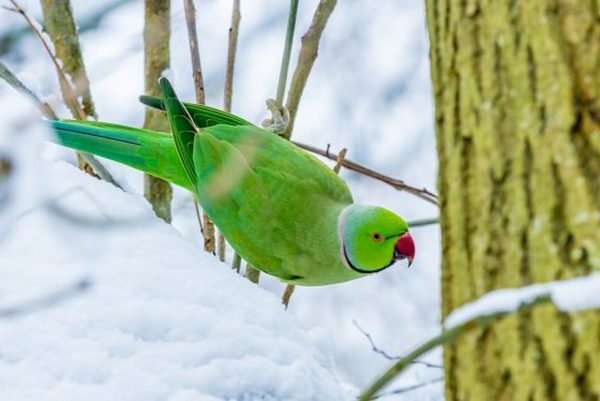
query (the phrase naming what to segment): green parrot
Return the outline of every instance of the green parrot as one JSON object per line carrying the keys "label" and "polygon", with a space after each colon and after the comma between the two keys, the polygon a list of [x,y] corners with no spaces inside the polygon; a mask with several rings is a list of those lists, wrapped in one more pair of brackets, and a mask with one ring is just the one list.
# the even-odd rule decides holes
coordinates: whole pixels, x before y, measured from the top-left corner
{"label": "green parrot", "polygon": [[338,283],[358,278],[384,270],[398,260],[407,259],[410,265],[414,259],[415,247],[406,222],[394,213],[381,207],[354,204],[352,196],[346,184],[326,165],[288,141],[231,114],[205,106],[180,102],[168,80],[162,77],[159,81],[163,99],[143,96],[139,99],[148,106],[165,109],[172,133],[165,133],[100,122],[78,121],[51,121],[59,144],[122,163],[190,190],[236,252],[253,266],[290,284],[312,286]]}

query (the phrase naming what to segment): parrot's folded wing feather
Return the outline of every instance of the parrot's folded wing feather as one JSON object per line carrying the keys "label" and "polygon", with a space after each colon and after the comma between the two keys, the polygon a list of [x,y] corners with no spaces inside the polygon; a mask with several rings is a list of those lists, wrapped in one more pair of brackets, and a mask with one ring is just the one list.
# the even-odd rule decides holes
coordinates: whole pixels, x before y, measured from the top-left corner
{"label": "parrot's folded wing feather", "polygon": [[194,124],[189,114],[179,100],[169,81],[163,77],[159,79],[159,84],[162,92],[164,104],[176,147],[178,155],[188,178],[194,186],[197,184],[197,177],[194,169],[193,154],[194,139],[198,132],[197,128]]}
{"label": "parrot's folded wing feather", "polygon": [[[337,249],[337,218],[340,210],[352,202],[352,197],[345,183],[322,162],[302,151],[290,142],[257,127],[217,125],[203,129],[196,137],[194,152],[194,164],[198,177],[198,191],[201,204],[235,249],[247,260],[264,271],[290,282],[302,279],[310,274],[310,269],[323,263],[324,254],[323,247]],[[336,264],[338,252],[330,252],[335,256],[324,264]]]}
{"label": "parrot's folded wing feather", "polygon": [[[203,105],[182,102],[182,103],[192,118],[197,128],[203,128],[219,124],[231,125],[235,126],[240,125],[247,125],[252,126],[253,124],[242,118],[227,112],[211,107]],[[163,102],[160,98],[152,96],[143,95],[139,97],[140,102],[149,107],[164,111],[165,107]]]}

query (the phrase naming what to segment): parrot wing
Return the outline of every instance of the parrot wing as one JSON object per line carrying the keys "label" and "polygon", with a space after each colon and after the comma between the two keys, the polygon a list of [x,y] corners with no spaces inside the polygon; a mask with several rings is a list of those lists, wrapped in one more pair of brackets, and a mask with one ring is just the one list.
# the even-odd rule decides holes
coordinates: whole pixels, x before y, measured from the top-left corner
{"label": "parrot wing", "polygon": [[[249,125],[236,125],[217,124],[198,129],[166,80],[161,79],[165,107],[173,134],[179,156],[183,163],[194,168],[198,198],[204,209],[240,255],[263,271],[289,281],[301,280],[316,266],[334,266],[339,256],[339,246],[337,236],[337,218],[341,209],[352,202],[352,197],[345,183],[326,165],[289,142],[265,130]],[[193,141],[193,151],[189,146]]]}
{"label": "parrot wing", "polygon": [[169,81],[165,78],[161,76],[159,83],[163,96],[163,103],[164,103],[176,148],[183,167],[186,174],[191,183],[196,187],[197,181],[197,177],[194,169],[193,158],[193,148],[194,140],[198,130],[189,114],[178,99]]}

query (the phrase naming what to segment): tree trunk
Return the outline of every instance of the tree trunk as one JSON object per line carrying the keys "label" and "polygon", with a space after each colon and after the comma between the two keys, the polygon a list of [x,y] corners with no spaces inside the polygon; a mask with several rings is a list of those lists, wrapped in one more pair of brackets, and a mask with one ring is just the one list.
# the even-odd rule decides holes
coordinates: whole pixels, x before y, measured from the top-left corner
{"label": "tree trunk", "polygon": [[[427,0],[427,19],[431,44],[431,63],[436,109],[436,125],[439,161],[439,190],[441,198],[443,315],[493,289],[519,286],[586,275],[600,268],[600,5],[597,0],[471,1]],[[467,336],[444,350],[447,400],[598,400],[600,396],[600,314],[596,311],[570,314],[560,313],[552,306],[541,306],[528,313],[507,318],[484,331]]]}
{"label": "tree trunk", "polygon": [[[144,50],[145,64],[145,93],[149,95],[161,96],[157,81],[169,65],[170,17],[170,0],[145,0]],[[159,178],[145,174],[145,196],[152,205],[153,209],[157,216],[168,222],[171,222],[171,209],[172,189],[169,183]],[[165,114],[146,107],[144,128],[169,132],[169,127]]]}

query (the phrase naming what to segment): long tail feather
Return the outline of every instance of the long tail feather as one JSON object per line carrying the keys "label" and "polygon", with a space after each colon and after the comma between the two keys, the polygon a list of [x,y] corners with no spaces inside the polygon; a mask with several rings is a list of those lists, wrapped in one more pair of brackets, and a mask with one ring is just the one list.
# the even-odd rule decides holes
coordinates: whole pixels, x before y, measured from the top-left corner
{"label": "long tail feather", "polygon": [[78,150],[90,153],[122,163],[190,190],[194,189],[187,177],[177,155],[175,144],[171,135],[165,133],[128,127],[114,124],[82,121],[51,121],[51,125],[57,137],[57,143]]}

